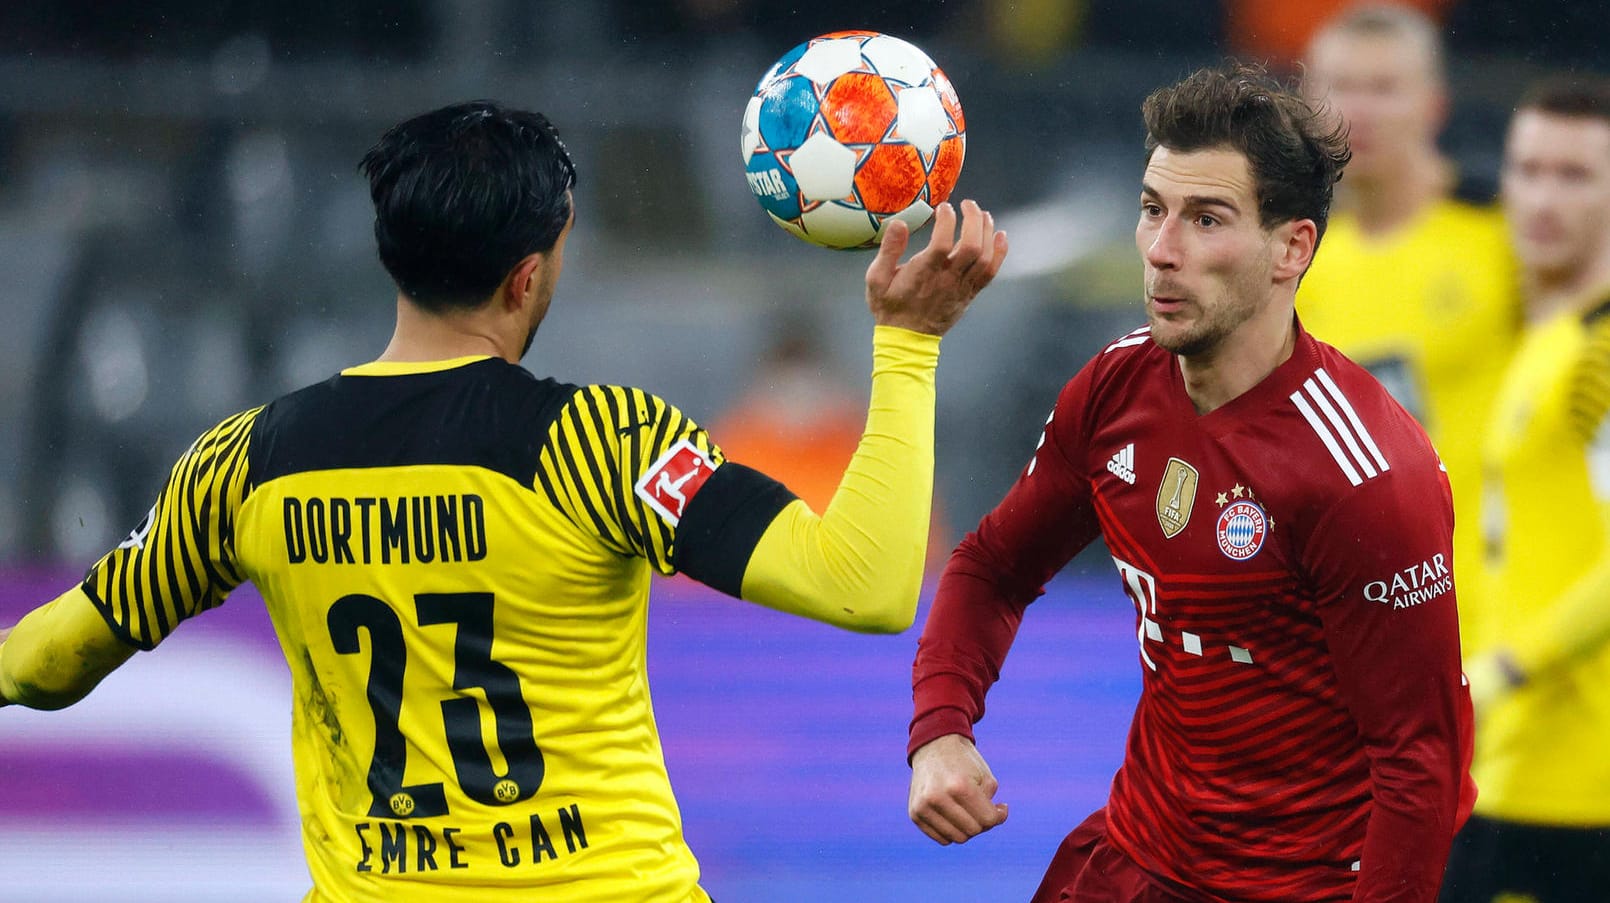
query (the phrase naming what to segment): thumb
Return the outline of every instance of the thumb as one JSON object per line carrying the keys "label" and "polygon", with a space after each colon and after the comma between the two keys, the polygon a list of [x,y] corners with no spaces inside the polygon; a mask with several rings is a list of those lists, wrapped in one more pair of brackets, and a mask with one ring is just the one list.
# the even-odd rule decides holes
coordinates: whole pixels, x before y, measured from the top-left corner
{"label": "thumb", "polygon": [[983,830],[989,830],[1005,822],[1008,816],[1008,805],[1001,803],[993,803],[987,813],[979,813],[979,822]]}
{"label": "thumb", "polygon": [[886,221],[882,239],[876,256],[868,268],[866,278],[868,288],[885,288],[893,279],[899,265],[899,261],[907,246],[910,235],[909,227],[903,220],[891,219]]}

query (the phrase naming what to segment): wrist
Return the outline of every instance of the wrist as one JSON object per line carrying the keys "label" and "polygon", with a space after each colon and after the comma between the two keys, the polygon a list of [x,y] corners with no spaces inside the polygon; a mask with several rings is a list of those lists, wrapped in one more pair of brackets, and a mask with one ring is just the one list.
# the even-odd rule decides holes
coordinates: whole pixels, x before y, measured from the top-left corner
{"label": "wrist", "polygon": [[948,736],[956,736],[970,743],[974,743],[972,719],[959,708],[952,706],[937,706],[916,716],[909,727],[907,753],[909,763],[919,750],[935,741]]}
{"label": "wrist", "polygon": [[931,340],[939,340],[947,330],[921,318],[894,316],[883,316],[874,318],[874,324],[876,328],[897,330],[918,335]]}

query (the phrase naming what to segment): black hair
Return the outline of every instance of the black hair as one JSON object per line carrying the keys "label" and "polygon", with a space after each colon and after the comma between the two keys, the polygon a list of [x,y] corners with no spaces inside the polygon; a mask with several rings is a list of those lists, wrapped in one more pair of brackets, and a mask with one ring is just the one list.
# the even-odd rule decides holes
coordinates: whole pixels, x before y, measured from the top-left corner
{"label": "black hair", "polygon": [[374,227],[380,260],[405,297],[432,311],[477,307],[487,300],[522,258],[550,250],[572,216],[570,192],[576,181],[575,167],[554,126],[539,113],[507,109],[487,100],[454,104],[410,119],[389,129],[365,155],[358,167],[367,176],[376,214]]}

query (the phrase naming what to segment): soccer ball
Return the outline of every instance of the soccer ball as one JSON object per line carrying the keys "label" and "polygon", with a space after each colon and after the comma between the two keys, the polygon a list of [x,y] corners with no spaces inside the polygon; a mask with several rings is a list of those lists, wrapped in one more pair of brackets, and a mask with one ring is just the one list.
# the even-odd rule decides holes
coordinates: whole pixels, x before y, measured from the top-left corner
{"label": "soccer ball", "polygon": [[742,151],[749,187],[769,216],[787,231],[809,242],[833,248],[860,248],[878,244],[890,218],[903,220],[915,231],[952,192],[965,154],[965,119],[952,83],[924,52],[904,40],[871,31],[840,31],[816,37],[792,49],[768,70],[746,107],[742,131]]}

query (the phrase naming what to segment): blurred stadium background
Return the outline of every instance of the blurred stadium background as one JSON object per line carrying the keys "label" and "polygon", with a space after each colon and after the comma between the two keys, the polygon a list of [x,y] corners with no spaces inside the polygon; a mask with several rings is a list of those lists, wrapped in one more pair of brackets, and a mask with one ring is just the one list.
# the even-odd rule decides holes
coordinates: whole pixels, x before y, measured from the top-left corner
{"label": "blurred stadium background", "polygon": [[[821,336],[829,367],[864,388],[869,344],[860,282],[867,256],[809,248],[770,224],[748,193],[739,160],[739,118],[754,84],[775,56],[816,33],[861,26],[916,41],[952,76],[968,116],[969,151],[956,196],[983,200],[1014,240],[1006,271],[947,342],[940,380],[939,493],[951,538],[977,519],[1015,477],[1061,384],[1097,347],[1139,322],[1131,225],[1140,147],[1138,101],[1152,88],[1234,51],[1281,61],[1283,32],[1259,0],[993,0],[773,3],[756,0],[464,0],[92,3],[87,0],[12,0],[0,6],[0,528],[0,624],[55,593],[140,519],[175,456],[215,419],[375,356],[389,335],[393,290],[374,257],[367,194],[355,162],[387,125],[445,102],[483,96],[547,112],[578,159],[580,217],[553,312],[525,363],[541,375],[642,385],[710,422],[744,391],[779,323]],[[1061,834],[1103,799],[1135,692],[1132,614],[1092,551],[1035,607],[996,694],[984,742],[1015,815],[1004,828],[962,849],[937,849],[905,822],[903,746],[914,636],[850,638],[725,601],[681,580],[659,586],[649,650],[662,732],[692,842],[718,901],[1024,899]],[[289,900],[306,888],[289,777],[287,674],[249,589],[152,656],[141,656],[76,711],[51,716],[7,710],[0,729],[0,900]],[[1444,144],[1469,175],[1493,177],[1510,104],[1529,78],[1558,66],[1606,69],[1602,1],[1426,0],[1448,26],[1454,111]]]}

